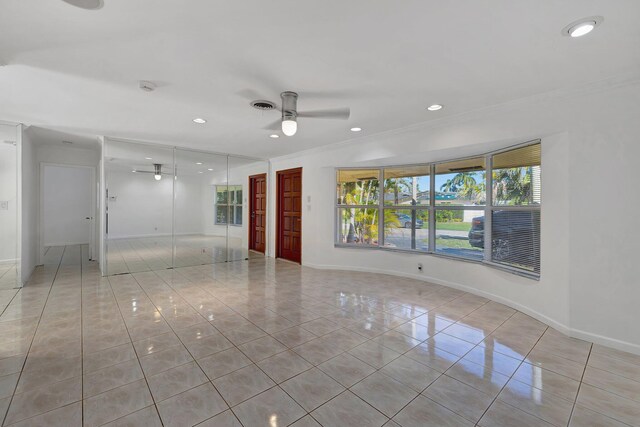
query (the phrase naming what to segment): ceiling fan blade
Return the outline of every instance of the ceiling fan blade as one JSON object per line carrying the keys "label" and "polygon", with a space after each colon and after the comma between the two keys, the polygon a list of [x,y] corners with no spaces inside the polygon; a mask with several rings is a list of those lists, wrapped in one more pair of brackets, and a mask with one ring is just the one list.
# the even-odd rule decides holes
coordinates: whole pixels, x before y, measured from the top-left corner
{"label": "ceiling fan blade", "polygon": [[350,117],[350,109],[346,107],[346,108],[329,109],[323,110],[318,110],[302,112],[298,112],[297,116],[301,118],[310,118],[333,119],[340,119],[345,120]]}
{"label": "ceiling fan blade", "polygon": [[283,120],[279,119],[278,120],[271,123],[266,126],[263,127],[263,129],[271,130],[273,131],[277,131],[281,130],[282,126],[282,121]]}

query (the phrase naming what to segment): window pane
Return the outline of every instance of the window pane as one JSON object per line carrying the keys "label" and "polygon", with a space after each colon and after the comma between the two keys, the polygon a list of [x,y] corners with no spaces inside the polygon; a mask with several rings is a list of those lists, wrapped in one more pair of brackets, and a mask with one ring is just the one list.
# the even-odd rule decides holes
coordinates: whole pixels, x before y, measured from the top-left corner
{"label": "window pane", "polygon": [[541,147],[539,143],[497,154],[492,157],[493,171],[492,175],[493,183],[493,204],[497,206],[504,205],[539,205],[541,201]]}
{"label": "window pane", "polygon": [[216,223],[219,224],[226,224],[227,222],[227,216],[228,206],[224,205],[217,205],[216,208]]}
{"label": "window pane", "polygon": [[347,244],[368,245],[378,245],[378,209],[351,208],[353,209],[338,208],[339,232],[339,242]]}
{"label": "window pane", "polygon": [[492,244],[492,261],[497,263],[504,264],[534,272],[539,274],[540,268],[540,211],[515,211],[499,210],[492,213],[492,230],[491,234]]}
{"label": "window pane", "polygon": [[385,225],[384,246],[390,248],[406,249],[413,250],[428,251],[428,218],[429,212],[425,209],[384,209],[385,217],[384,221]]}
{"label": "window pane", "polygon": [[226,204],[227,202],[227,186],[216,186],[216,203],[219,204]]}
{"label": "window pane", "polygon": [[361,170],[337,170],[337,192],[338,204],[351,205],[374,205],[378,204],[379,185],[379,170],[375,169]]}
{"label": "window pane", "polygon": [[243,204],[242,203],[242,186],[238,186],[236,190],[236,196],[235,203],[239,205]]}
{"label": "window pane", "polygon": [[444,163],[437,164],[436,169],[435,186],[436,190],[435,201],[436,205],[450,205],[467,206],[484,205],[486,202],[485,157],[478,157],[476,158],[466,159]]}
{"label": "window pane", "polygon": [[438,209],[435,211],[436,231],[435,251],[440,254],[479,260],[483,259],[483,239],[469,239],[473,236],[471,224],[483,220],[484,210],[454,210]]}
{"label": "window pane", "polygon": [[430,169],[429,165],[421,165],[417,166],[410,166],[395,168],[384,168],[384,205],[429,205],[430,175]]}
{"label": "window pane", "polygon": [[236,206],[235,209],[235,216],[233,224],[238,225],[242,225],[242,206]]}

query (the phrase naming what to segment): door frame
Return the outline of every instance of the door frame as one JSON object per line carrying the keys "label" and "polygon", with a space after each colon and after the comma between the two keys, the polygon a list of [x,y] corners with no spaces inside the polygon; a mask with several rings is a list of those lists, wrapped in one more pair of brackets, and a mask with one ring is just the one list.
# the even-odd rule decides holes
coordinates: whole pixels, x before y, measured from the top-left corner
{"label": "door frame", "polygon": [[[299,171],[301,178],[301,187],[300,191],[302,195],[302,179],[303,167],[298,167],[277,171],[276,174],[276,251],[275,258],[281,258],[282,235],[281,234],[282,230],[281,221],[281,201],[280,203],[282,186],[281,181],[282,176],[289,173]],[[300,229],[300,255],[301,259],[300,264],[302,264],[302,202],[301,204],[301,209],[300,218],[301,222]]]}
{"label": "door frame", "polygon": [[[265,182],[265,198],[268,203],[268,186],[267,173],[263,173],[259,174],[251,175],[248,177],[249,181],[248,189],[249,187],[249,224],[248,231],[249,235],[248,244],[248,249],[258,252],[261,252],[255,249],[254,248],[255,244],[254,239],[255,234],[254,231],[254,227],[255,223],[254,219],[251,215],[253,210],[254,200],[253,194],[254,186],[255,179],[260,178],[264,178]],[[261,253],[266,254],[267,248],[267,227],[268,221],[267,219],[268,205],[265,209],[265,228],[264,232],[265,236],[264,246],[265,248]]]}
{"label": "door frame", "polygon": [[38,240],[38,264],[41,265],[44,261],[44,171],[47,166],[73,168],[91,169],[91,188],[90,211],[90,228],[91,232],[89,244],[89,259],[93,260],[97,259],[96,244],[96,238],[98,222],[96,219],[98,206],[97,205],[97,174],[95,166],[80,165],[46,162],[40,162],[39,193],[39,203]]}

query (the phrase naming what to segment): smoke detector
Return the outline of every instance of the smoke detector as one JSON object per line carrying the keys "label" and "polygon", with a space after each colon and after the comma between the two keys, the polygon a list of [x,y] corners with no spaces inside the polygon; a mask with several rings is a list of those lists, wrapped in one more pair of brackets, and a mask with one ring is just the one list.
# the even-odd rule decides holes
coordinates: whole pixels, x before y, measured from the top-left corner
{"label": "smoke detector", "polygon": [[103,0],[62,0],[65,2],[74,6],[84,9],[91,10],[95,10],[99,9],[103,7]]}
{"label": "smoke detector", "polygon": [[144,91],[147,92],[151,92],[155,90],[156,86],[157,85],[152,82],[148,81],[140,81],[139,84],[139,88]]}
{"label": "smoke detector", "polygon": [[276,104],[270,101],[264,100],[255,100],[250,103],[250,105],[254,108],[261,110],[272,110],[276,109]]}

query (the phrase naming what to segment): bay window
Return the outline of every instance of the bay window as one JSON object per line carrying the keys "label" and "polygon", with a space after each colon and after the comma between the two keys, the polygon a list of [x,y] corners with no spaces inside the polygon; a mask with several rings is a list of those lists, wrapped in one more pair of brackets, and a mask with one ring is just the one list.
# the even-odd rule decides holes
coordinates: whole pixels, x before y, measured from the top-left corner
{"label": "bay window", "polygon": [[538,277],[540,272],[541,149],[540,141],[473,157],[442,162],[414,165],[373,168],[336,169],[336,246],[364,247],[425,253],[485,263],[529,276]]}

